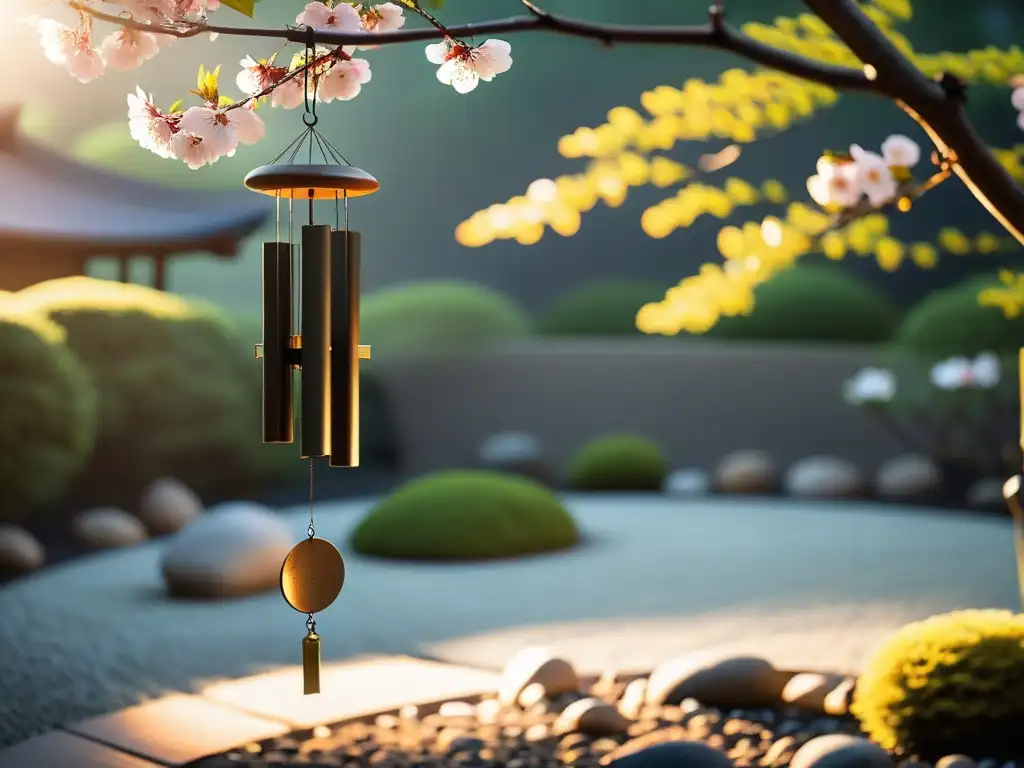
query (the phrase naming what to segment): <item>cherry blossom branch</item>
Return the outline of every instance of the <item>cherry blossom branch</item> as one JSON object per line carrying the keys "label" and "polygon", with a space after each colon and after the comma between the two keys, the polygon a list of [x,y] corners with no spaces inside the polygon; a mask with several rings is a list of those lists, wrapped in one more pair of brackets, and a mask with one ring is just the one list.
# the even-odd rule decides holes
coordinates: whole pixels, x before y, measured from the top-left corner
{"label": "cherry blossom branch", "polygon": [[[681,26],[618,25],[590,22],[549,13],[528,2],[524,2],[531,15],[441,28],[404,29],[377,33],[317,30],[316,43],[334,46],[367,45],[383,45],[436,40],[448,36],[453,38],[535,31],[543,31],[600,41],[605,44],[690,45],[730,51],[758,64],[842,90],[884,94],[876,82],[869,79],[859,70],[826,64],[766,45],[745,35],[725,23],[720,6],[712,6],[708,24]],[[212,33],[220,35],[276,38],[303,44],[309,39],[305,29],[238,27],[196,22],[185,26],[153,26],[120,16],[101,12],[76,0],[70,0],[69,6],[100,20],[137,30],[183,38]]]}
{"label": "cherry blossom branch", "polygon": [[950,159],[953,171],[996,220],[1024,245],[1024,193],[983,142],[964,112],[966,93],[962,82],[948,74],[937,82],[929,79],[901,52],[897,49],[862,11],[854,0],[804,0],[805,4],[826,23],[860,60],[874,69],[877,91],[892,99],[926,131],[940,153]]}

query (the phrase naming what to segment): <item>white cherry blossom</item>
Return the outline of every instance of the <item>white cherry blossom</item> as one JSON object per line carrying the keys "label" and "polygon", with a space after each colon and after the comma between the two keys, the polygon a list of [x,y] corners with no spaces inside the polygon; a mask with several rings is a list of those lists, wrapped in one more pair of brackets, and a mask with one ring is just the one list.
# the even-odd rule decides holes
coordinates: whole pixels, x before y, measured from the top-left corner
{"label": "white cherry blossom", "polygon": [[866,195],[873,206],[879,207],[889,202],[897,195],[897,183],[885,159],[879,154],[864,150],[857,145],[851,145],[850,152],[855,162],[858,184],[862,192]]}
{"label": "white cherry blossom", "polygon": [[257,143],[265,137],[266,129],[265,123],[255,110],[255,101],[228,111],[232,125],[235,130],[239,144],[250,145]]}
{"label": "white cherry blossom", "polygon": [[194,106],[185,111],[179,122],[179,131],[194,135],[201,139],[206,151],[215,159],[234,152],[239,142],[239,138],[234,121],[234,112],[239,110],[228,111],[207,106]]}
{"label": "white cherry blossom", "polygon": [[171,140],[170,148],[174,157],[186,163],[194,171],[217,160],[217,155],[211,152],[202,138],[185,131],[178,131]]}
{"label": "white cherry blossom", "polygon": [[812,199],[823,208],[836,207],[844,209],[856,205],[862,195],[855,164],[847,161],[839,161],[823,156],[817,163],[817,174],[808,179],[807,188]]}
{"label": "white cherry blossom", "polygon": [[913,168],[919,161],[921,153],[919,145],[907,136],[897,134],[889,136],[881,145],[882,156],[887,164],[891,167]]}
{"label": "white cherry blossom", "polygon": [[240,61],[241,70],[236,77],[236,85],[241,92],[249,96],[254,96],[270,87],[288,72],[285,68],[275,66],[268,62],[255,60],[249,55]]}
{"label": "white cherry blossom", "polygon": [[345,101],[356,97],[361,92],[361,86],[371,81],[370,63],[363,59],[352,59],[337,62],[327,74],[320,79],[317,90],[318,98],[327,104],[335,99]]}
{"label": "white cherry blossom", "polygon": [[107,35],[101,43],[101,49],[104,59],[111,68],[119,70],[128,70],[137,68],[146,61],[154,57],[159,51],[159,44],[155,35],[151,33],[126,28],[122,28]]}
{"label": "white cherry blossom", "polygon": [[332,8],[328,8],[323,2],[309,2],[296,18],[296,24],[303,26],[308,26],[318,31],[338,31],[359,32],[363,30],[363,23],[359,13],[353,6],[343,2]]}
{"label": "white cherry blossom", "polygon": [[[403,27],[406,21],[402,7],[391,1],[374,5],[356,5],[355,9],[360,13],[363,31],[370,33],[380,33],[394,31]],[[357,47],[362,50],[372,50],[380,47],[375,45],[363,45]]]}
{"label": "white cherry blossom", "polygon": [[147,96],[141,88],[137,88],[136,93],[127,95],[130,136],[143,147],[164,158],[172,158],[171,142],[176,130],[177,118],[162,113],[154,106],[152,96]]}
{"label": "white cherry blossom", "polygon": [[105,67],[101,52],[94,46],[90,32],[72,28],[51,19],[40,19],[35,21],[45,55],[53,63],[65,66],[70,75],[83,83],[87,83],[102,75]]}
{"label": "white cherry blossom", "polygon": [[896,393],[896,379],[893,373],[886,369],[874,367],[868,367],[860,370],[844,384],[844,397],[850,404],[859,404],[875,402],[887,402],[892,400]]}
{"label": "white cherry blossom", "polygon": [[458,93],[465,94],[473,91],[481,80],[490,81],[497,75],[508,71],[512,64],[510,44],[502,40],[490,39],[477,47],[470,47],[446,38],[443,42],[427,45],[425,53],[429,62],[439,65],[436,78],[444,84],[452,86]]}
{"label": "white cherry blossom", "polygon": [[272,105],[286,109],[293,109],[303,105],[305,102],[306,94],[302,75],[297,75],[289,80],[282,82],[272,91],[271,98]]}

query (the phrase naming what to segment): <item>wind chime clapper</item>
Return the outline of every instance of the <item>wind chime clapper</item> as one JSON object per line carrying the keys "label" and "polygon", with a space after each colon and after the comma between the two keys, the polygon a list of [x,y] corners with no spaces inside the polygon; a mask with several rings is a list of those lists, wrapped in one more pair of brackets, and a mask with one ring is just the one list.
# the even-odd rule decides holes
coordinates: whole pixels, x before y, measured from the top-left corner
{"label": "wind chime clapper", "polygon": [[[329,607],[341,592],[346,575],[342,555],[332,543],[316,536],[313,524],[313,459],[327,456],[332,467],[355,467],[359,465],[359,359],[370,359],[370,347],[359,345],[360,234],[348,228],[348,198],[370,194],[380,188],[376,179],[356,167],[329,162],[343,157],[315,130],[316,116],[313,112],[311,121],[304,117],[307,130],[272,162],[249,173],[244,182],[249,189],[277,198],[277,238],[263,245],[262,341],[255,350],[263,365],[263,443],[293,443],[295,426],[293,370],[300,370],[300,455],[310,462],[308,537],[291,550],[282,565],[280,583],[283,598],[294,609],[306,615],[306,635],[302,641],[303,692],[309,694],[320,693],[320,638],[313,615]],[[316,223],[316,201],[335,201],[335,226]],[[301,226],[297,251],[294,241],[294,203],[303,200],[308,203],[308,221]],[[304,138],[308,140],[310,163],[303,165],[292,162]],[[288,200],[288,241],[281,237],[281,200]],[[325,164],[311,163],[314,141],[324,155]],[[275,164],[288,150],[294,150],[288,164]],[[345,227],[340,226],[343,203]]]}

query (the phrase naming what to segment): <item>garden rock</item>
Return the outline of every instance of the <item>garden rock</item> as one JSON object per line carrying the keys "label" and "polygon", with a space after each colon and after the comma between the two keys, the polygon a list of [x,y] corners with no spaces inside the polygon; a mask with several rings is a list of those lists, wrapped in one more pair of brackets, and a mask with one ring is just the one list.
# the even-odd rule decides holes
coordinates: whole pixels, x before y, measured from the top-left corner
{"label": "garden rock", "polygon": [[514,656],[506,665],[499,687],[498,698],[503,704],[510,705],[516,702],[523,690],[535,683],[543,686],[547,698],[553,698],[561,694],[574,692],[580,690],[580,682],[576,671],[568,661],[553,655],[547,649],[531,647],[525,649]]}
{"label": "garden rock", "polygon": [[904,501],[919,501],[934,498],[942,489],[942,474],[938,466],[928,457],[917,454],[907,454],[887,460],[878,471],[875,484],[877,494],[883,498]]}
{"label": "garden rock", "polygon": [[790,763],[790,768],[893,768],[895,764],[887,751],[866,738],[841,734],[829,734],[811,739],[796,752]]}
{"label": "garden rock", "polygon": [[977,768],[977,762],[968,756],[960,754],[954,754],[942,757],[936,763],[935,768]]}
{"label": "garden rock", "polygon": [[781,693],[781,699],[785,704],[821,712],[825,712],[825,701],[828,695],[845,681],[844,675],[812,673],[795,674],[786,684]]}
{"label": "garden rock", "polygon": [[554,474],[540,439],[532,434],[521,432],[504,432],[493,435],[482,444],[479,450],[478,459],[480,468],[520,475],[545,484],[553,484]]}
{"label": "garden rock", "polygon": [[177,534],[168,543],[161,558],[161,570],[169,593],[173,596],[191,598],[231,598],[262,592],[278,586],[282,562],[294,544],[292,533],[284,522],[267,508],[247,502],[233,502],[213,509]]}
{"label": "garden rock", "polygon": [[798,461],[787,471],[784,483],[785,490],[791,496],[805,498],[831,498],[846,499],[864,497],[866,489],[865,480],[860,470],[850,462],[836,456],[813,456]]}
{"label": "garden rock", "polygon": [[744,450],[731,453],[721,459],[715,470],[715,486],[720,493],[739,494],[765,494],[774,492],[777,485],[777,471],[770,457],[762,451]]}
{"label": "garden rock", "polygon": [[575,732],[596,736],[625,733],[631,721],[623,716],[614,706],[595,697],[586,697],[570,704],[562,711],[552,728],[557,735]]}
{"label": "garden rock", "polygon": [[145,492],[141,501],[139,517],[151,535],[157,536],[175,533],[199,517],[203,509],[202,503],[198,496],[184,484],[172,478],[163,478],[154,482]]}
{"label": "garden rock", "polygon": [[638,719],[645,704],[646,698],[647,678],[639,678],[627,684],[618,703],[619,712],[626,717],[632,720]]}
{"label": "garden rock", "polygon": [[35,570],[42,566],[45,561],[45,551],[41,543],[27,530],[19,526],[8,524],[0,524],[0,575],[21,575]]}
{"label": "garden rock", "polygon": [[694,468],[687,468],[673,471],[665,478],[664,491],[669,494],[683,496],[704,496],[710,491],[711,483],[708,474],[702,470]]}
{"label": "garden rock", "polygon": [[702,654],[695,654],[680,657],[666,662],[655,669],[650,676],[646,690],[646,703],[653,706],[676,705],[689,697],[703,704],[723,708],[752,708],[778,705],[788,677],[762,658],[742,656],[721,658]]}
{"label": "garden rock", "polygon": [[145,527],[139,519],[125,511],[114,507],[99,507],[79,513],[72,521],[71,529],[75,538],[90,549],[96,550],[126,547],[138,544],[148,539]]}
{"label": "garden rock", "polygon": [[614,768],[733,768],[733,762],[721,751],[701,742],[695,741],[668,741],[644,748],[619,757],[613,753],[607,765]]}
{"label": "garden rock", "polygon": [[966,492],[966,503],[971,507],[979,509],[996,510],[1006,510],[1007,506],[1003,494],[1003,487],[1005,480],[997,478],[983,478],[973,483]]}

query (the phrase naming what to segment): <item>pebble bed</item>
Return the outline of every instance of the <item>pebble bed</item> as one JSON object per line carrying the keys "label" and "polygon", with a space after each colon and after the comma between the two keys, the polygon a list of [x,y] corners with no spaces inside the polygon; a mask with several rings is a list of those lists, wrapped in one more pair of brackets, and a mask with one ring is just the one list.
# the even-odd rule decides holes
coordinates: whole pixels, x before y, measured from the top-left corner
{"label": "pebble bed", "polygon": [[258,743],[194,763],[189,768],[269,768],[273,766],[419,768],[454,766],[525,768],[568,766],[588,768],[614,763],[622,768],[677,765],[710,768],[717,766],[787,766],[799,748],[816,737],[831,734],[858,734],[857,722],[849,716],[825,716],[797,708],[720,710],[687,698],[676,706],[635,706],[633,719],[620,713],[631,709],[625,682],[603,680],[587,690],[547,699],[529,686],[514,705],[504,706],[493,697],[475,704],[463,701],[446,702],[434,713],[422,714],[412,705],[395,714],[380,715],[375,721],[325,726]]}

